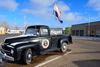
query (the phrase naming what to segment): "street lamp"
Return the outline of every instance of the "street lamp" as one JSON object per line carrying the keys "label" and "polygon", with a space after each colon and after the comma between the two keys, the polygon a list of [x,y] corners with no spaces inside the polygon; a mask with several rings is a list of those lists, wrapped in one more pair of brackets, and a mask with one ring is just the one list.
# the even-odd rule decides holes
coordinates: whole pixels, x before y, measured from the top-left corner
{"label": "street lamp", "polygon": [[90,14],[86,12],[83,13],[87,13],[89,16],[88,28],[88,38],[90,34]]}
{"label": "street lamp", "polygon": [[[26,27],[25,18],[30,16],[25,16],[24,14],[24,27]],[[18,15],[21,16],[23,15]]]}

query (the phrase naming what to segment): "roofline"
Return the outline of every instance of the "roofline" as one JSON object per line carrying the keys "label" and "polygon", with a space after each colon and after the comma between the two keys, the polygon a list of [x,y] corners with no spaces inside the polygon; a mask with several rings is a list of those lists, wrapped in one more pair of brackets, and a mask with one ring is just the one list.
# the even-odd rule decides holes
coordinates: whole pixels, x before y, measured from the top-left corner
{"label": "roofline", "polygon": [[[86,23],[76,24],[74,25],[79,25],[88,24],[89,22],[88,22]],[[100,21],[94,21],[96,22],[91,22],[90,23],[96,23],[100,22]],[[74,26],[73,24],[72,26]]]}

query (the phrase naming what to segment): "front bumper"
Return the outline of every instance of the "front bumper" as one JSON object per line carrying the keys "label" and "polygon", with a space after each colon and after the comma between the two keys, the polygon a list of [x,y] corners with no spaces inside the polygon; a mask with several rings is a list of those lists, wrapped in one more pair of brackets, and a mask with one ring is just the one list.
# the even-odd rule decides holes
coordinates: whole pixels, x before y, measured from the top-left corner
{"label": "front bumper", "polygon": [[10,61],[14,61],[14,57],[12,57],[5,54],[7,53],[3,54],[0,50],[0,56],[2,56],[2,58]]}

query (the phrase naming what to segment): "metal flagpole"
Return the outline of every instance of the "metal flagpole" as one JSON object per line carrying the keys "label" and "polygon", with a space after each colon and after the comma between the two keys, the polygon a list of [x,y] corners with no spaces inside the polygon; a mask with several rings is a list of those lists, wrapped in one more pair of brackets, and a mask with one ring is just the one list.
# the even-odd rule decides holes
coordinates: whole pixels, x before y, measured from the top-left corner
{"label": "metal flagpole", "polygon": [[[54,19],[52,18],[51,26],[52,28],[52,24]],[[54,6],[53,8],[53,15],[54,15]],[[53,16],[52,16],[52,17],[53,17]]]}
{"label": "metal flagpole", "polygon": [[52,17],[51,28],[52,28],[53,19]]}
{"label": "metal flagpole", "polygon": [[51,26],[53,29],[53,24],[55,24],[54,20],[54,16],[53,15]]}

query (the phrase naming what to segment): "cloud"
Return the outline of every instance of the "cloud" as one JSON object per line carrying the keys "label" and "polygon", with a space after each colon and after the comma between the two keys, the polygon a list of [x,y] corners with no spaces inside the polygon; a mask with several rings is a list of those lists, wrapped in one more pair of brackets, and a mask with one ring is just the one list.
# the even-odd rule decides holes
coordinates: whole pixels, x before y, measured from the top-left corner
{"label": "cloud", "polygon": [[100,11],[99,14],[100,16]]}
{"label": "cloud", "polygon": [[14,1],[16,0],[0,0],[0,8],[5,9],[11,11],[13,11],[17,9],[17,7],[19,4]]}
{"label": "cloud", "polygon": [[5,18],[7,16],[1,15],[0,14],[0,18]]}
{"label": "cloud", "polygon": [[[90,20],[92,20],[96,19],[96,17],[90,17]],[[89,20],[89,18],[85,18],[85,20]]]}
{"label": "cloud", "polygon": [[[50,28],[63,28],[64,29],[65,28],[67,24],[65,23],[63,24],[53,24],[49,25]],[[36,22],[32,24],[35,25],[47,25],[48,26],[48,24],[46,23],[42,24],[44,23],[40,23]]]}
{"label": "cloud", "polygon": [[99,15],[100,18],[100,12],[98,13]]}
{"label": "cloud", "polygon": [[54,15],[53,14],[53,10],[54,2],[57,2],[57,4],[60,9],[62,13],[66,11],[69,11],[70,9],[63,1],[53,0],[43,0],[45,1],[41,0],[30,0],[29,3],[26,3],[26,6],[28,6],[27,9],[23,9],[20,11],[28,14],[31,14],[39,18],[39,19],[46,20],[51,20]]}
{"label": "cloud", "polygon": [[34,23],[34,25],[49,25],[45,23],[43,23],[45,24],[41,23]]}
{"label": "cloud", "polygon": [[63,20],[72,21],[78,21],[82,19],[84,17],[80,16],[80,14],[76,12],[75,13],[71,12],[67,13],[62,14],[62,16],[61,16]]}
{"label": "cloud", "polygon": [[69,3],[67,4],[70,6],[73,4]]}
{"label": "cloud", "polygon": [[100,0],[89,0],[86,5],[92,7],[93,7],[94,10],[100,10]]}
{"label": "cloud", "polygon": [[51,27],[56,28],[61,28],[65,29],[65,27],[71,27],[71,25],[75,22],[69,22],[67,23],[59,24],[55,24]]}
{"label": "cloud", "polygon": [[41,0],[30,0],[29,3],[26,3],[26,6],[29,6],[25,9],[22,9],[21,12],[28,14],[30,14],[36,17],[37,18],[44,20],[52,20],[53,16],[54,17],[53,13],[53,9],[54,3],[56,1],[57,5],[60,9],[62,14],[61,15],[62,20],[75,21],[81,20],[82,19],[82,15],[81,17],[80,14],[76,12],[75,13],[71,12],[67,12],[70,11],[70,7],[65,3],[63,1],[53,0],[43,0],[45,1]]}
{"label": "cloud", "polygon": [[63,1],[59,1],[57,4],[58,7],[60,8],[61,12],[70,11],[70,9]]}
{"label": "cloud", "polygon": [[1,15],[0,15],[0,20],[5,20],[3,19],[7,16]]}
{"label": "cloud", "polygon": [[38,8],[39,9],[51,6],[53,3],[57,1],[58,0],[29,0],[29,3],[25,4],[30,8],[36,8],[37,9]]}
{"label": "cloud", "polygon": [[40,19],[47,20],[51,20],[53,15],[53,12],[51,8],[47,9],[49,8],[43,8],[43,10],[39,9],[36,10],[30,9],[31,10],[27,9],[23,9],[20,11],[25,13],[34,15],[34,16],[39,18]]}
{"label": "cloud", "polygon": [[63,24],[57,25],[59,24],[54,24],[53,27],[58,28],[65,28],[65,24]]}

